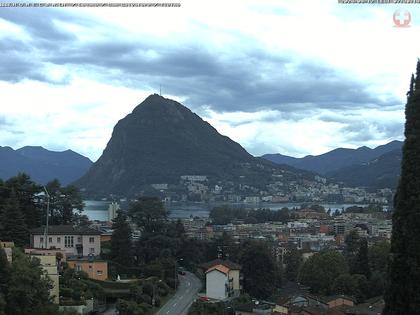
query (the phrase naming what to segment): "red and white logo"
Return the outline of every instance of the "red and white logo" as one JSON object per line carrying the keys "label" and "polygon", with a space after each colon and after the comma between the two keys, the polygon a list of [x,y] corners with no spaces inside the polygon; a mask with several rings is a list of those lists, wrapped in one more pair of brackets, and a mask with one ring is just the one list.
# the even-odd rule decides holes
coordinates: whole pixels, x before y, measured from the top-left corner
{"label": "red and white logo", "polygon": [[393,16],[394,26],[403,28],[410,27],[411,19],[411,15],[409,11],[405,10],[398,10],[394,12]]}

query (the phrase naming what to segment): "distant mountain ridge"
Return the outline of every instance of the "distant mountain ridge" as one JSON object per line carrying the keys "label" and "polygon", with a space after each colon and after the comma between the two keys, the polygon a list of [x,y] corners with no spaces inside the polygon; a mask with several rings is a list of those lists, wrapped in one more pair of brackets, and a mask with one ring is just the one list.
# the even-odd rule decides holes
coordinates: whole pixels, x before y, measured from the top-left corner
{"label": "distant mountain ridge", "polygon": [[297,168],[315,172],[319,174],[324,175],[348,166],[366,163],[383,155],[394,150],[401,150],[403,142],[395,140],[387,144],[379,146],[373,149],[371,149],[365,146],[355,149],[342,148],[338,148],[323,154],[315,156],[309,155],[302,158],[296,158],[279,154],[266,154],[261,157],[278,164],[286,164]]}
{"label": "distant mountain ridge", "polygon": [[186,107],[175,101],[154,94],[149,96],[128,115],[119,121],[114,128],[112,135],[102,155],[85,175],[75,183],[89,193],[99,195],[117,194],[134,195],[140,192],[145,186],[160,183],[165,183],[175,185],[179,183],[181,175],[205,175],[215,183],[219,180],[237,182],[241,180],[257,185],[263,184],[272,178],[273,170],[280,170],[284,172],[284,177],[313,177],[308,172],[295,170],[289,166],[280,167],[266,160],[253,157],[240,145],[229,138],[218,133],[216,129]]}
{"label": "distant mountain ridge", "polygon": [[339,148],[317,156],[306,156],[302,158],[296,158],[278,154],[267,154],[261,157],[276,163],[289,165],[299,169],[309,170],[320,174],[332,180],[342,182],[347,185],[352,186],[361,186],[371,188],[395,188],[397,184],[400,172],[402,155],[401,151],[403,142],[396,140],[384,145],[371,149],[365,146],[355,149],[349,149]]}
{"label": "distant mountain ridge", "polygon": [[51,151],[39,146],[26,146],[16,150],[9,147],[0,147],[0,178],[4,180],[23,172],[29,175],[31,179],[40,184],[45,184],[53,179],[57,179],[64,185],[71,183],[82,176],[90,167],[93,163],[90,159],[71,150],[62,151],[62,152]]}
{"label": "distant mountain ridge", "polygon": [[345,167],[335,171],[326,174],[327,177],[333,180],[345,183],[350,186],[362,186],[376,189],[385,188],[396,188],[397,186],[401,171],[402,152],[401,149],[397,149],[390,152],[385,153],[379,157],[366,163]]}

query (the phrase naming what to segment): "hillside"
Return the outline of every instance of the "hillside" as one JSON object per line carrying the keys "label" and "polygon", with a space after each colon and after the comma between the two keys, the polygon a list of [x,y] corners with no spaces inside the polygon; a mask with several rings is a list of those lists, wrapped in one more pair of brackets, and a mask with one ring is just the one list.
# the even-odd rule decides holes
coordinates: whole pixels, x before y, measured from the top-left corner
{"label": "hillside", "polygon": [[349,166],[363,164],[378,158],[384,154],[396,150],[401,150],[402,145],[402,141],[393,141],[389,143],[372,149],[365,146],[355,149],[339,148],[320,155],[314,156],[309,155],[302,158],[296,158],[278,154],[268,154],[261,156],[263,158],[279,164],[286,164],[296,168],[310,171],[325,175],[327,174]]}
{"label": "hillside", "polygon": [[69,150],[61,152],[50,151],[41,147],[27,146],[16,150],[9,147],[0,147],[0,178],[4,180],[16,175],[20,172],[26,173],[36,182],[40,184],[46,184],[47,182],[57,178],[62,184],[66,185],[74,181],[82,176],[88,170],[92,163],[89,159],[73,151]]}
{"label": "hillside", "polygon": [[155,94],[148,97],[129,114],[118,122],[114,128],[112,135],[102,155],[87,173],[75,183],[90,194],[99,195],[117,194],[122,195],[134,195],[152,184],[163,183],[177,185],[182,175],[201,175],[208,176],[210,182],[224,181],[237,182],[261,187],[271,182],[273,172],[281,172],[283,178],[313,178],[312,174],[302,171],[297,171],[290,167],[281,167],[262,159],[255,158],[237,143],[229,138],[218,133],[216,129],[180,103]]}
{"label": "hillside", "polygon": [[372,188],[396,188],[401,170],[401,166],[402,154],[400,149],[397,149],[382,155],[378,158],[363,164],[355,165],[347,167],[341,169],[327,174],[330,179],[344,183],[350,186],[362,186]]}

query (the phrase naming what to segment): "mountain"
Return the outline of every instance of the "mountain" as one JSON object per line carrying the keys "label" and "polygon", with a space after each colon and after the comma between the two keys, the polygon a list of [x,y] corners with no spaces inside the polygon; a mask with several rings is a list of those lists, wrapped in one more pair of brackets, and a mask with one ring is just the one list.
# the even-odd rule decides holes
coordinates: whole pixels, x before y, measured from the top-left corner
{"label": "mountain", "polygon": [[155,94],[149,96],[128,115],[119,121],[114,128],[112,135],[102,155],[85,175],[75,183],[89,194],[100,195],[115,194],[129,196],[136,194],[152,184],[165,183],[171,185],[179,184],[181,175],[203,175],[208,176],[210,182],[225,181],[236,182],[241,181],[245,184],[257,186],[266,184],[271,180],[273,172],[280,172],[282,177],[301,178],[314,176],[301,171],[296,171],[290,167],[280,167],[268,161],[254,157],[238,144],[229,138],[218,133],[216,129],[180,103]]}
{"label": "mountain", "polygon": [[64,185],[71,183],[82,176],[89,169],[92,164],[91,160],[71,150],[60,152],[50,151],[44,148],[36,146],[26,146],[16,150],[9,147],[0,147],[0,178],[5,180],[22,172],[26,173],[36,182],[40,184],[44,184],[56,178]]}
{"label": "mountain", "polygon": [[309,155],[302,158],[295,158],[279,154],[268,154],[261,156],[263,158],[279,164],[286,164],[296,168],[315,172],[324,175],[336,171],[345,167],[366,163],[378,158],[384,154],[396,150],[401,150],[402,146],[402,141],[393,141],[389,143],[372,149],[365,146],[355,149],[339,148],[320,155],[315,156]]}
{"label": "mountain", "polygon": [[363,164],[348,166],[326,174],[327,177],[336,181],[342,182],[350,186],[362,186],[372,188],[396,188],[401,170],[402,153],[401,149],[398,149],[388,152],[375,159]]}

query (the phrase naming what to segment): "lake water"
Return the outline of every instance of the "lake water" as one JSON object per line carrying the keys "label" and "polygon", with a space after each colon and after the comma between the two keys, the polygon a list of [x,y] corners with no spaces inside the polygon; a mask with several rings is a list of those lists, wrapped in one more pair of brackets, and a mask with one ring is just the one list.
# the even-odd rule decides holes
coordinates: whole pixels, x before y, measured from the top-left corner
{"label": "lake water", "polygon": [[[164,205],[170,212],[170,217],[175,218],[188,218],[191,216],[208,217],[210,209],[216,206],[226,205],[226,203],[213,204],[203,203],[169,203]],[[108,221],[108,207],[111,202],[107,201],[84,200],[85,206],[83,213],[91,220]],[[256,208],[254,209],[263,208],[267,208],[273,210],[278,210],[284,207],[291,209],[300,207],[301,203],[261,203],[257,204],[243,203],[235,203],[233,204],[227,204],[231,207],[240,208]],[[321,204],[326,210],[331,209],[331,211],[339,210],[340,211],[348,207],[356,205],[357,204]],[[127,203],[120,203],[123,209],[127,207]],[[358,204],[357,206],[367,206]]]}

